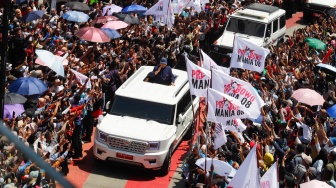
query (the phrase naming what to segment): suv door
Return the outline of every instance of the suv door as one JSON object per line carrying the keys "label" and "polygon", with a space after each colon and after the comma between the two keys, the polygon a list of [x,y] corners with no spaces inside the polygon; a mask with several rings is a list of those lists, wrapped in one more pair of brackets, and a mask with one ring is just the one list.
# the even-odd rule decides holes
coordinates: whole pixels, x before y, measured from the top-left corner
{"label": "suv door", "polygon": [[[179,141],[184,132],[185,131],[186,131],[191,124],[193,117],[191,101],[190,91],[188,90],[177,104],[176,116],[176,122],[177,130],[176,137],[178,140]],[[180,122],[178,121],[183,120]]]}

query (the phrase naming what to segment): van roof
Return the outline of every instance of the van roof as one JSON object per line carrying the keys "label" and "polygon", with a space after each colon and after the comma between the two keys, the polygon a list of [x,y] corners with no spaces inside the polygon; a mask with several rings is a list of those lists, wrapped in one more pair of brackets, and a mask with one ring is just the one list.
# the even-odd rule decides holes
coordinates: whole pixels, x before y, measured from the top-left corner
{"label": "van roof", "polygon": [[170,86],[159,84],[154,83],[146,82],[144,80],[148,74],[153,70],[154,66],[142,66],[128,79],[119,88],[116,92],[116,95],[121,96],[128,97],[136,99],[149,101],[166,104],[172,104],[172,105],[176,104],[179,100],[184,94],[189,87],[188,82],[187,72],[175,69],[172,69],[172,71],[175,76],[175,86]]}
{"label": "van roof", "polygon": [[254,3],[256,4],[251,4],[245,8],[255,10],[263,12],[272,13],[278,11],[280,8],[273,6],[261,4]]}
{"label": "van roof", "polygon": [[239,10],[232,15],[230,16],[237,17],[248,19],[265,23],[267,23],[272,20],[279,17],[281,15],[285,14],[285,12],[284,10],[277,7],[267,5],[259,4],[252,4],[243,9],[244,10]]}

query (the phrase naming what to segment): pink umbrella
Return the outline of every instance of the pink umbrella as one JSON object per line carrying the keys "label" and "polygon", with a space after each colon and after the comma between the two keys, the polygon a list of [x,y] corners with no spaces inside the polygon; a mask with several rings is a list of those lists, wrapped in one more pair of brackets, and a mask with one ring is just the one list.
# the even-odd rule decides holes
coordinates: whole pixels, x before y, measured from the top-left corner
{"label": "pink umbrella", "polygon": [[295,90],[291,96],[299,102],[307,104],[311,106],[318,105],[323,105],[323,104],[325,101],[323,97],[318,93],[316,91],[309,89],[304,88],[296,90]]}
{"label": "pink umbrella", "polygon": [[331,188],[333,187],[329,185],[325,182],[316,180],[314,180],[300,184],[300,188]]}
{"label": "pink umbrella", "polygon": [[119,20],[117,17],[113,16],[100,16],[102,17],[97,17],[95,20],[96,23],[105,23],[111,21],[115,21]]}
{"label": "pink umbrella", "polygon": [[[35,63],[43,66],[48,66],[38,57],[35,61]],[[61,63],[65,66],[69,65],[68,64],[68,60],[66,59]],[[56,56],[57,59],[60,60],[63,58],[60,56]]]}
{"label": "pink umbrella", "polygon": [[122,21],[111,21],[106,23],[101,27],[104,28],[108,28],[116,30],[125,28],[129,25],[128,24]]}
{"label": "pink umbrella", "polygon": [[103,31],[97,28],[93,27],[85,27],[80,29],[74,34],[78,37],[82,39],[87,41],[94,42],[103,43],[108,42],[110,41],[110,37]]}

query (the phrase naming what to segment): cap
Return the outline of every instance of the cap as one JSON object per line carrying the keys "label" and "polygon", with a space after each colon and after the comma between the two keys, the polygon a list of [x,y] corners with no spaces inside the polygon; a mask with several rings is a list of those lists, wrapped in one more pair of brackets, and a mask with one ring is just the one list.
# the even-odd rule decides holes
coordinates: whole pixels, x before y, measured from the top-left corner
{"label": "cap", "polygon": [[302,158],[305,163],[309,165],[312,163],[312,158],[304,153],[302,153]]}
{"label": "cap", "polygon": [[167,65],[167,59],[166,58],[162,58],[160,61],[161,64],[163,64]]}
{"label": "cap", "polygon": [[267,166],[271,166],[273,164],[274,160],[274,158],[272,154],[270,153],[266,153],[264,156],[264,161]]}

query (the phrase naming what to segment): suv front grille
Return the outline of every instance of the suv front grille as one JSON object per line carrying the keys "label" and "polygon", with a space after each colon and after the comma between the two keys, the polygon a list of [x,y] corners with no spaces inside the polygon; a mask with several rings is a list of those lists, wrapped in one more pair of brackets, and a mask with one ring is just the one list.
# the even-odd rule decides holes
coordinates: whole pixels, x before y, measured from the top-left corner
{"label": "suv front grille", "polygon": [[109,136],[107,142],[109,147],[115,149],[116,149],[133,153],[143,154],[146,151],[148,143],[144,142],[137,141],[126,139]]}

